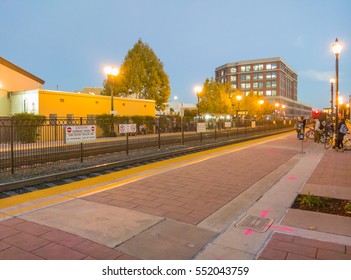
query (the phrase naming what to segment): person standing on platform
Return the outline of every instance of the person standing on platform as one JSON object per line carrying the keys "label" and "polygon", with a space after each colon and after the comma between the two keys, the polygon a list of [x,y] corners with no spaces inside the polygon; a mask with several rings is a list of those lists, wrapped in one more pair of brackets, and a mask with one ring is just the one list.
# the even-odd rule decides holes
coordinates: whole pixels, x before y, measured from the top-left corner
{"label": "person standing on platform", "polygon": [[342,151],[344,151],[343,141],[344,137],[348,132],[348,129],[345,123],[345,120],[342,118],[338,124],[337,129],[337,133],[336,146],[335,150],[338,151],[340,149]]}
{"label": "person standing on platform", "polygon": [[315,118],[314,133],[314,141],[315,143],[319,143],[320,141],[320,122],[318,118],[316,120]]}

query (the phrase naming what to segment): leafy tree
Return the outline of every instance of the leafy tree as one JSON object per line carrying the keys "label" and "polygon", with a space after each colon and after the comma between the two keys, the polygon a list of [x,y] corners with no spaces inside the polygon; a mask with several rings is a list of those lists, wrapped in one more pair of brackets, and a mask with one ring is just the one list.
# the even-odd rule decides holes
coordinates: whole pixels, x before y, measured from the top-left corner
{"label": "leafy tree", "polygon": [[200,112],[204,113],[217,114],[227,114],[231,112],[232,106],[230,98],[231,86],[230,84],[219,84],[212,78],[210,79],[206,79],[201,93],[200,94],[200,100],[199,104],[200,108]]}
{"label": "leafy tree", "polygon": [[164,103],[167,102],[170,96],[170,88],[169,79],[163,68],[163,64],[150,47],[139,39],[138,41],[128,53],[125,58],[120,68],[119,74],[115,77],[110,76],[104,83],[103,95],[111,95],[111,88],[112,88],[114,96],[123,97],[130,97],[132,96],[139,99],[148,99],[155,100],[156,110],[162,110],[166,109]]}

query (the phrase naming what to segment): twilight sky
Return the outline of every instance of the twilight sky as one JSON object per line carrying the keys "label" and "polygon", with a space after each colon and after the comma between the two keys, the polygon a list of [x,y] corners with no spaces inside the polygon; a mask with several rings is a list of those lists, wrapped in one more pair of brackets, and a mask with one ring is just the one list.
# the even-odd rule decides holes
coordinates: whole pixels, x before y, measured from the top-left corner
{"label": "twilight sky", "polygon": [[298,100],[308,104],[315,108],[322,108],[330,106],[330,90],[329,79],[335,75],[335,56],[332,52],[331,45],[337,36],[344,47],[340,57],[339,71],[340,75],[339,89],[340,95],[347,99],[351,92],[351,0],[264,0],[95,0],[0,0],[0,56],[37,76],[45,81],[44,89],[68,91],[80,90],[84,87],[101,87],[105,75],[103,69],[105,65],[120,65],[127,53],[140,38],[151,47],[163,63],[171,84],[171,99],[177,95],[180,102],[197,103],[193,87],[204,82],[206,78],[214,77],[215,68],[226,63],[245,60],[275,57],[281,57],[298,75]]}

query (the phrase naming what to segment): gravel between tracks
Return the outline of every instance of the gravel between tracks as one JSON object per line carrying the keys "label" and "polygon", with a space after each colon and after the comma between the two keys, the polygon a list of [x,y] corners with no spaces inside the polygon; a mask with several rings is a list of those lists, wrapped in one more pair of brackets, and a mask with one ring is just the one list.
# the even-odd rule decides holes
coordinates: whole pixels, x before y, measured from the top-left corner
{"label": "gravel between tracks", "polygon": [[6,172],[0,173],[0,184],[6,184],[35,178],[50,175],[76,170],[99,165],[133,159],[155,154],[159,154],[163,152],[182,149],[182,146],[172,146],[174,147],[169,147],[158,150],[157,148],[144,149],[141,151],[137,150],[133,151],[130,151],[128,155],[124,152],[109,154],[98,155],[96,156],[84,158],[83,162],[75,160],[60,162],[51,163],[44,165],[30,167],[17,170],[12,175],[10,171]]}

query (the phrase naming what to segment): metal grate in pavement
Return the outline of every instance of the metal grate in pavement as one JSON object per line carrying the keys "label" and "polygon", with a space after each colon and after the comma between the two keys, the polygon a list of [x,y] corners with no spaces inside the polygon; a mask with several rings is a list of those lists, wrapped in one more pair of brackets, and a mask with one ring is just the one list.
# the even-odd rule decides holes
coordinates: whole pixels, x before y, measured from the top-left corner
{"label": "metal grate in pavement", "polygon": [[237,227],[246,229],[250,229],[257,232],[261,232],[262,233],[267,231],[269,227],[273,224],[274,220],[273,218],[269,218],[256,216],[254,215],[248,214],[236,224],[234,225]]}

